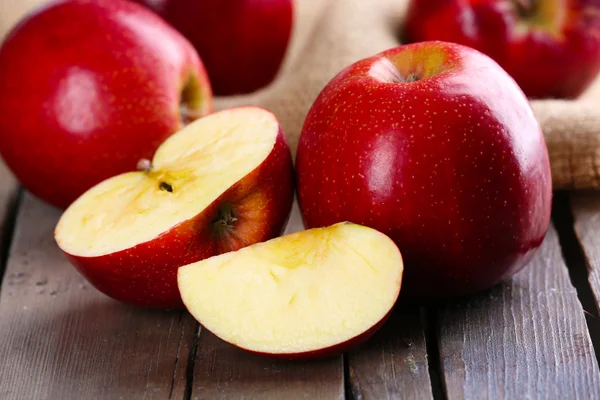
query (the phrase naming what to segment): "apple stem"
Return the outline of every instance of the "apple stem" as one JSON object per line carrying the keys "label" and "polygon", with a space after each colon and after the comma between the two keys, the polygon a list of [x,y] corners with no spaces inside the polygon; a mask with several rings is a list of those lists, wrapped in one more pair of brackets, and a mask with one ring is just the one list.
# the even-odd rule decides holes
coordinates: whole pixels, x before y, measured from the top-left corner
{"label": "apple stem", "polygon": [[410,73],[406,79],[407,82],[414,82],[419,80],[419,78],[416,73]]}
{"label": "apple stem", "polygon": [[137,164],[137,170],[140,171],[147,172],[151,170],[152,168],[152,164],[150,160],[146,159],[140,159]]}
{"label": "apple stem", "polygon": [[537,0],[514,0],[517,10],[517,11],[521,17],[529,17],[535,14],[537,4]]}

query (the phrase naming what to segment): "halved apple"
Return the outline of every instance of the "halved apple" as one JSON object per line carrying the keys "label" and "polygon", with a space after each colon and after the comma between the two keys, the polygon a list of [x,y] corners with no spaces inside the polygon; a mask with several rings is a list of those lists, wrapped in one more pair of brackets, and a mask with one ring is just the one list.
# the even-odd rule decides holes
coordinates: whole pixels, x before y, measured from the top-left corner
{"label": "halved apple", "polygon": [[209,257],[273,238],[281,234],[290,212],[293,199],[293,169],[290,152],[278,122],[272,113],[259,108],[245,107],[218,112],[193,122],[165,141],[157,150],[152,161],[142,160],[139,164],[140,171],[122,174],[102,182],[85,193],[68,208],[59,221],[55,231],[55,238],[59,246],[83,275],[102,292],[126,303],[157,308],[183,308],[175,277],[178,267]]}
{"label": "halved apple", "polygon": [[206,328],[225,341],[251,352],[287,359],[303,359],[329,356],[345,351],[369,338],[385,321],[396,301],[400,290],[403,267],[401,255],[394,242],[385,235],[373,229],[349,223],[340,223],[328,227],[313,229],[291,234],[182,267],[178,270],[178,283],[183,302],[190,313]]}

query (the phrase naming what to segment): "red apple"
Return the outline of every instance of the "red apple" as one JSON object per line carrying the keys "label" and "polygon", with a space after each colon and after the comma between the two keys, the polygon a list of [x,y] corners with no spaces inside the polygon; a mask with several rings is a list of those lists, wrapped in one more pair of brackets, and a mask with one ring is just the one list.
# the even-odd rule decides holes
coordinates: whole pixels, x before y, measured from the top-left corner
{"label": "red apple", "polygon": [[325,226],[345,220],[372,227],[390,236],[400,248],[406,265],[404,292],[408,298],[426,299],[471,293],[491,286],[522,268],[541,244],[549,224],[551,201],[551,179],[547,150],[542,133],[526,98],[514,81],[490,58],[477,51],[460,45],[441,42],[425,42],[395,48],[358,62],[341,71],[322,91],[310,110],[302,130],[297,155],[298,186],[300,207],[306,227]]}
{"label": "red apple", "polygon": [[394,243],[383,234],[367,227],[343,223],[328,227],[298,232],[182,267],[178,270],[178,283],[184,303],[189,311],[201,324],[223,340],[250,352],[285,359],[304,359],[325,357],[341,353],[365,341],[381,327],[389,315],[399,295],[403,269],[402,257]]}
{"label": "red apple", "polygon": [[212,95],[205,71],[193,47],[177,32],[153,13],[138,5],[125,1],[75,0],[52,3],[32,13],[10,33],[0,49],[0,154],[25,187],[39,197],[59,207],[66,207],[86,190],[106,178],[133,169],[140,158],[150,158],[158,146],[185,123],[212,111]]}
{"label": "red apple", "polygon": [[102,292],[118,300],[135,305],[158,308],[182,308],[176,280],[177,267],[273,238],[280,234],[288,218],[293,200],[293,170],[290,152],[276,118],[270,112],[257,108],[249,107],[222,111],[197,120],[169,138],[159,147],[152,161],[139,162],[142,171],[125,173],[102,182],[77,199],[63,214],[56,227],[55,236],[57,243],[83,275]]}
{"label": "red apple", "polygon": [[574,98],[581,94],[589,85],[600,70],[600,3],[596,0],[412,0],[405,22],[405,39],[410,42],[440,40],[458,43],[480,50],[494,59],[515,79],[527,96],[534,98]]}
{"label": "red apple", "polygon": [[279,69],[285,54],[291,33],[293,18],[293,0],[133,0],[149,7],[160,15],[188,38],[198,51],[207,69],[214,92],[218,95],[228,95],[252,92],[265,86],[273,80]]}

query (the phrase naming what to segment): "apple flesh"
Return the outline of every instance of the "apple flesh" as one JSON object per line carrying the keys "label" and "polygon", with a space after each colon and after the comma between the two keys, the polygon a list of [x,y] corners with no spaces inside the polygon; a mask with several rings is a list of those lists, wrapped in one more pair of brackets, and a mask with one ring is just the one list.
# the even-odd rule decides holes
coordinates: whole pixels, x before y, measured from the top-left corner
{"label": "apple flesh", "polygon": [[83,275],[102,292],[125,303],[154,308],[182,308],[176,280],[177,267],[279,236],[289,215],[293,198],[293,169],[290,153],[276,118],[271,113],[258,108],[248,107],[221,111],[195,121],[165,141],[158,149],[151,163],[145,160],[140,163],[141,171],[124,173],[98,184],[75,201],[63,214],[56,227],[55,237],[59,246]]}
{"label": "apple flesh", "polygon": [[218,95],[232,95],[252,92],[269,84],[277,74],[284,58],[291,34],[293,19],[293,0],[133,0],[149,7],[177,29],[195,46],[207,69],[214,92]]}
{"label": "apple flesh", "polygon": [[404,37],[409,42],[440,40],[458,43],[480,50],[494,59],[515,79],[527,96],[534,98],[573,98],[578,96],[589,86],[600,70],[600,3],[596,1],[575,0],[412,0],[405,22]]}
{"label": "apple flesh", "polygon": [[355,224],[341,223],[333,226],[298,232],[182,267],[178,270],[178,285],[186,308],[203,326],[225,341],[250,352],[286,359],[303,359],[329,356],[343,352],[369,338],[384,322],[396,302],[400,290],[403,267],[401,255],[395,244],[386,236],[375,230]]}
{"label": "apple flesh", "polygon": [[551,180],[547,149],[539,125],[523,92],[498,64],[478,51],[455,44],[440,42],[425,42],[395,48],[358,62],[341,71],[322,91],[309,111],[301,133],[296,162],[300,210],[307,228],[326,226],[345,220],[375,228],[394,240],[402,252],[406,268],[402,299],[418,301],[468,294],[487,288],[516,272],[526,265],[541,244],[549,224],[551,204]]}
{"label": "apple flesh", "polygon": [[106,178],[131,170],[140,158],[150,158],[161,143],[185,124],[212,111],[212,96],[209,82],[203,66],[194,49],[185,38],[154,14],[143,7],[126,1],[75,0],[51,3],[31,13],[7,37],[0,51],[0,153],[10,168],[25,187],[38,197],[60,208],[66,207],[85,191]]}

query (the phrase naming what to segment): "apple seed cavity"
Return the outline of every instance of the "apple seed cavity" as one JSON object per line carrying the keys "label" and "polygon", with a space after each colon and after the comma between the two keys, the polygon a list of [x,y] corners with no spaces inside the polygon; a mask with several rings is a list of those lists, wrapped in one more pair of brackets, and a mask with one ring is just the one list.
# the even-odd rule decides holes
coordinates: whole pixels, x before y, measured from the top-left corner
{"label": "apple seed cavity", "polygon": [[166,191],[170,193],[174,192],[173,191],[173,186],[165,182],[160,182],[159,187],[160,190]]}

